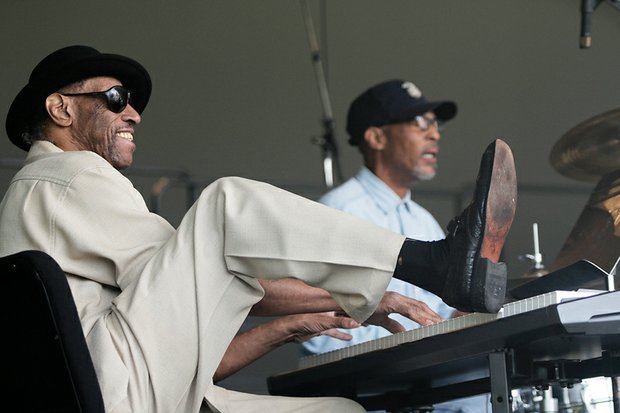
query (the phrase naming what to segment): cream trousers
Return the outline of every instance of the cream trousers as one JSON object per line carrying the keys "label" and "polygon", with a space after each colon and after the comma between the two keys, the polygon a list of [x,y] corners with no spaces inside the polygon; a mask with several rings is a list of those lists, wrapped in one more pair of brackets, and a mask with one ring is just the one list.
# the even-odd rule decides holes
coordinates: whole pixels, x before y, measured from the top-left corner
{"label": "cream trousers", "polygon": [[110,412],[199,412],[204,398],[215,412],[321,412],[364,411],[351,401],[335,398],[300,399],[250,395],[229,391],[213,385],[212,377],[228,345],[238,331],[253,304],[261,299],[263,291],[256,278],[278,279],[291,277],[327,290],[348,314],[361,322],[373,312],[390,280],[404,237],[351,216],[268,185],[239,178],[223,178],[206,188],[184,218],[174,236],[152,257],[137,280],[115,299],[115,306],[106,321],[107,328],[129,374],[128,398]]}

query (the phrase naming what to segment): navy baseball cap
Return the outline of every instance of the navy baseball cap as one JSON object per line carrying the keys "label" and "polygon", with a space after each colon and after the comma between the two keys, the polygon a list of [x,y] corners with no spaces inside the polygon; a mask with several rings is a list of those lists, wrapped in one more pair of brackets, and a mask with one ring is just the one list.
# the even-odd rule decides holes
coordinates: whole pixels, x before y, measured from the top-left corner
{"label": "navy baseball cap", "polygon": [[433,112],[439,121],[447,121],[453,118],[457,112],[457,105],[451,101],[429,101],[423,96],[421,91],[413,82],[395,79],[380,83],[368,89],[355,99],[349,108],[346,129],[350,137],[348,142],[352,145],[359,145],[366,130],[372,126],[380,126],[412,120],[415,116],[422,115],[427,112]]}

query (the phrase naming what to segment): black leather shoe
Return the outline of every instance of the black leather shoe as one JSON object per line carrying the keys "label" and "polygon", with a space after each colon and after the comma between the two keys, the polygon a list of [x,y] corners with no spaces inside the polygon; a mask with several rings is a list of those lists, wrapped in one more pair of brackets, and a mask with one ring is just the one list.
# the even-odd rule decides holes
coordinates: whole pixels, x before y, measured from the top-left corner
{"label": "black leather shoe", "polygon": [[506,264],[498,262],[505,240],[515,215],[517,192],[516,174],[512,152],[506,143],[498,139],[488,146],[482,157],[472,202],[465,210],[448,225],[449,269],[441,297],[446,303],[462,311],[471,312],[498,312],[505,300],[507,277]]}

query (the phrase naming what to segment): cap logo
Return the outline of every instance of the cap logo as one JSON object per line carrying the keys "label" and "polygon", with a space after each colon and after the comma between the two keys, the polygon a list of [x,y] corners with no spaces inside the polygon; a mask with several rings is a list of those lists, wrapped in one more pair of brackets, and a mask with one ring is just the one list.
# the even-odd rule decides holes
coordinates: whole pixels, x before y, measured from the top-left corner
{"label": "cap logo", "polygon": [[422,96],[422,92],[420,90],[413,82],[407,81],[401,85],[402,88],[406,90],[409,95],[413,98],[418,99]]}

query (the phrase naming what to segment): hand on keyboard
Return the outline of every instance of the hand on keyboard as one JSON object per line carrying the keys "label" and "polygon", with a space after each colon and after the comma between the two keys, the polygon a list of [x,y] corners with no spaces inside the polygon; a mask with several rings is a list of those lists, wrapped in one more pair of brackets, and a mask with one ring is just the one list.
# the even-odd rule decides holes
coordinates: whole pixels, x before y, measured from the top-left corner
{"label": "hand on keyboard", "polygon": [[380,326],[385,328],[392,333],[405,332],[405,328],[398,322],[388,317],[391,313],[396,313],[408,318],[418,323],[423,326],[433,324],[444,320],[428,306],[423,302],[410,298],[395,292],[387,291],[373,314],[364,324],[370,324]]}
{"label": "hand on keyboard", "polygon": [[359,323],[349,317],[345,314],[341,315],[333,312],[316,313],[300,314],[282,317],[279,319],[287,329],[290,336],[288,341],[301,343],[319,335],[327,335],[342,340],[348,341],[352,339],[351,335],[340,331],[338,328],[348,329],[360,327]]}

